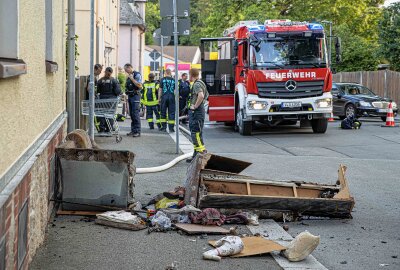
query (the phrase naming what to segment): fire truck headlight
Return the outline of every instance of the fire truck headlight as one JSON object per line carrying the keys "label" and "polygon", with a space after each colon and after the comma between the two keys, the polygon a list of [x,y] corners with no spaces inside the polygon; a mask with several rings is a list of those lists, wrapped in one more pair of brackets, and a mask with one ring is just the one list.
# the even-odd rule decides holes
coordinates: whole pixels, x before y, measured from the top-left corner
{"label": "fire truck headlight", "polygon": [[256,101],[252,100],[254,101],[249,101],[248,104],[248,108],[251,110],[265,110],[267,107],[267,102],[261,101]]}
{"label": "fire truck headlight", "polygon": [[332,106],[332,99],[328,98],[326,99],[320,99],[316,101],[316,107],[319,108],[328,108]]}

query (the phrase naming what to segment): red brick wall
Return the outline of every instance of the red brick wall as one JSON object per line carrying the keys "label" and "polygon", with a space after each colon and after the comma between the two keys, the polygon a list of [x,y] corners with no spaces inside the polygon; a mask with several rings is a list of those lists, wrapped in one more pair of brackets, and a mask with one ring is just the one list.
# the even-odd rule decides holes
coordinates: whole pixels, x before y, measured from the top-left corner
{"label": "red brick wall", "polygon": [[[29,213],[31,194],[31,183],[32,179],[31,175],[31,171],[35,164],[31,168],[14,190],[0,209],[0,240],[5,234],[6,248],[6,269],[18,269],[18,222],[19,213],[23,207],[25,202],[27,202],[28,211],[27,226],[27,251],[21,269],[28,269],[31,259],[29,254],[36,253],[29,250],[29,241],[31,233],[35,233],[29,231],[29,227],[30,217]],[[48,168],[47,181],[51,180],[50,173],[50,162],[55,152],[55,147],[61,143],[65,135],[65,123],[58,131],[49,143],[43,152],[38,155],[46,155],[47,157]],[[53,203],[49,202],[49,207],[53,208]],[[50,218],[49,214],[46,221]],[[51,213],[50,208],[48,213]],[[48,197],[48,194],[44,195]]]}

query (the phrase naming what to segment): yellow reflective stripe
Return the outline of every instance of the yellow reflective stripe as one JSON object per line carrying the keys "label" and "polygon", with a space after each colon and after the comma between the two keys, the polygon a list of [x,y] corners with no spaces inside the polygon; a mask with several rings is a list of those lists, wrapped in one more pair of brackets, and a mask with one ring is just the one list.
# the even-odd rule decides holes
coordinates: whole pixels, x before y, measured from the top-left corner
{"label": "yellow reflective stripe", "polygon": [[160,123],[161,121],[162,120],[158,119],[157,118],[156,123]]}
{"label": "yellow reflective stripe", "polygon": [[146,120],[150,123],[154,121],[153,119],[148,119]]}
{"label": "yellow reflective stripe", "polygon": [[197,145],[200,147],[204,147],[204,146],[201,141],[200,134],[200,132],[197,132],[196,135]]}
{"label": "yellow reflective stripe", "polygon": [[160,119],[161,124],[162,123],[166,123],[168,121],[165,119]]}
{"label": "yellow reflective stripe", "polygon": [[168,120],[168,123],[171,124],[175,124],[175,120]]}
{"label": "yellow reflective stripe", "polygon": [[144,105],[149,106],[153,106],[158,105],[158,100],[153,100],[155,101],[150,101],[144,102]]}

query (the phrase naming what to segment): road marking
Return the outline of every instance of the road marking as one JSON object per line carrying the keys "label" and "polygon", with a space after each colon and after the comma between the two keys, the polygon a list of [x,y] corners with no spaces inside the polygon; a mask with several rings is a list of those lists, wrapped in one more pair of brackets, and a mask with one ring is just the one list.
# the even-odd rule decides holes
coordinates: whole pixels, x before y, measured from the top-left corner
{"label": "road marking", "polygon": [[[248,225],[249,230],[254,234],[258,233],[263,236],[264,234],[266,239],[272,240],[286,247],[294,238],[284,230],[279,224],[272,220],[260,220],[260,226],[252,226]],[[271,255],[282,268],[290,270],[301,269],[326,270],[326,268],[311,255],[302,261],[298,262],[291,262],[279,254],[279,252],[271,252]]]}

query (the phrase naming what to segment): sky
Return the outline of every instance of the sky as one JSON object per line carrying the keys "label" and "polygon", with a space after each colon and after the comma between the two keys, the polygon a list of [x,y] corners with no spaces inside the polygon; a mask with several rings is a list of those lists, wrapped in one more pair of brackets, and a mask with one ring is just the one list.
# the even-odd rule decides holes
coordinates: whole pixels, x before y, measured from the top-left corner
{"label": "sky", "polygon": [[386,0],[384,6],[388,6],[389,5],[392,3],[396,2],[400,2],[400,0]]}

